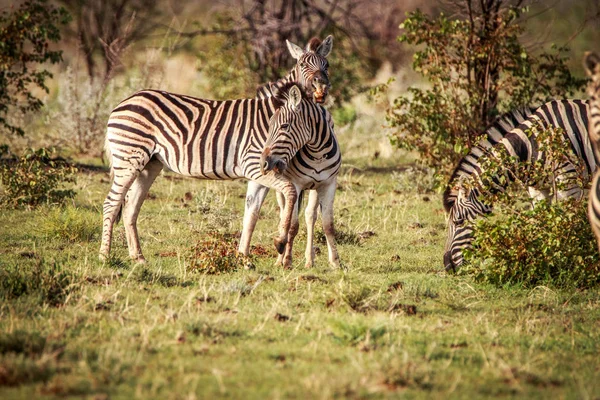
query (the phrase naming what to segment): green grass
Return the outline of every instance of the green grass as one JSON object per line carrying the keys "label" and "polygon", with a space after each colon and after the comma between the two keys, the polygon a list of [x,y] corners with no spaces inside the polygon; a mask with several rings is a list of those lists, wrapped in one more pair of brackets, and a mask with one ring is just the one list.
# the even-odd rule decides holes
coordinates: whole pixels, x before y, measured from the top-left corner
{"label": "green grass", "polygon": [[240,230],[245,189],[244,182],[208,182],[180,179],[171,173],[158,178],[140,214],[139,229],[147,266],[129,264],[122,224],[115,229],[112,260],[104,265],[97,260],[103,198],[108,190],[107,173],[80,173],[74,205],[63,209],[45,208],[30,212],[1,210],[0,219],[0,398],[50,398],[76,396],[95,398],[421,398],[594,398],[600,396],[600,298],[598,290],[572,291],[541,287],[526,289],[513,286],[501,288],[474,283],[469,277],[448,275],[441,270],[445,227],[440,195],[426,191],[426,174],[410,168],[407,156],[377,157],[378,136],[366,138],[367,145],[357,146],[361,140],[343,128],[339,129],[345,156],[336,197],[336,224],[341,232],[339,249],[344,270],[330,270],[322,237],[317,235],[320,252],[314,269],[304,269],[304,223],[297,243],[293,271],[274,266],[275,254],[272,244],[278,213],[272,193],[267,197],[253,240],[255,270],[234,268],[212,276],[190,268],[194,245],[208,239],[208,232],[233,233]]}

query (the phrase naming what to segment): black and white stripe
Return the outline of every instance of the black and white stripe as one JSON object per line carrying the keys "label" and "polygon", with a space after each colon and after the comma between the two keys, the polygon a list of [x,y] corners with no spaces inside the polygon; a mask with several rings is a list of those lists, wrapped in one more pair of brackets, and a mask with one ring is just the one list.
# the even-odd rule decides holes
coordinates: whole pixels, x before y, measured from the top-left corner
{"label": "black and white stripe", "polygon": [[[463,263],[463,250],[469,247],[473,239],[472,222],[480,216],[491,212],[492,208],[480,201],[478,189],[468,190],[463,185],[463,180],[482,173],[480,160],[484,157],[493,156],[493,149],[497,146],[504,146],[510,155],[522,162],[543,160],[545,156],[536,140],[537,136],[528,137],[526,131],[538,127],[544,128],[558,127],[563,129],[565,141],[572,152],[585,168],[585,173],[589,176],[595,171],[597,163],[588,135],[588,124],[590,111],[588,102],[579,100],[550,101],[536,109],[526,120],[522,119],[531,109],[525,109],[510,113],[500,119],[509,127],[519,122],[519,125],[508,131],[496,122],[493,135],[489,130],[483,142],[472,149],[468,155],[463,158],[455,170],[444,194],[444,206],[448,216],[448,234],[444,255],[444,265],[446,269],[455,269]],[[559,193],[558,198],[581,196],[583,188],[573,186]],[[531,182],[530,195],[537,198],[545,198],[547,194],[543,187],[534,187],[540,183]],[[563,177],[575,172],[577,167],[571,163],[565,163],[559,171]],[[498,179],[498,189],[502,191],[502,185]]]}
{"label": "black and white stripe", "polygon": [[317,38],[312,38],[304,49],[288,41],[286,41],[289,52],[296,61],[296,66],[284,77],[274,82],[268,83],[258,88],[256,98],[263,99],[272,96],[275,91],[279,90],[290,83],[297,83],[316,103],[322,103],[326,100],[330,86],[328,71],[329,65],[327,58],[332,49],[333,43],[333,38],[330,34],[326,39],[322,41]]}
{"label": "black and white stripe", "polygon": [[[591,79],[588,88],[589,101],[590,107],[589,130],[589,136],[595,151],[596,158],[600,161],[600,57],[594,53],[586,53],[584,60],[584,65],[587,73]],[[588,215],[592,229],[596,237],[600,252],[600,169],[595,173],[589,195],[588,208]]]}
{"label": "black and white stripe", "polygon": [[[104,203],[103,233],[100,254],[103,260],[109,255],[113,224],[122,208],[130,256],[139,262],[144,260],[139,244],[136,223],[139,210],[151,185],[163,166],[179,174],[204,179],[223,180],[245,178],[282,192],[286,201],[285,213],[287,217],[281,221],[279,241],[285,245],[297,196],[295,186],[281,174],[262,174],[260,162],[264,146],[268,138],[270,121],[277,111],[289,108],[288,92],[301,93],[297,86],[291,85],[281,92],[281,96],[272,97],[263,100],[247,99],[220,101],[207,100],[155,90],[145,90],[135,94],[118,105],[109,116],[105,145],[110,162],[113,183]],[[287,145],[283,151],[275,148],[287,164],[301,147],[313,140],[314,129],[308,118],[297,118],[287,123],[301,133],[294,142],[297,147]],[[294,105],[297,114],[308,113],[314,117],[321,117],[320,107],[308,99],[297,96],[298,104]]]}

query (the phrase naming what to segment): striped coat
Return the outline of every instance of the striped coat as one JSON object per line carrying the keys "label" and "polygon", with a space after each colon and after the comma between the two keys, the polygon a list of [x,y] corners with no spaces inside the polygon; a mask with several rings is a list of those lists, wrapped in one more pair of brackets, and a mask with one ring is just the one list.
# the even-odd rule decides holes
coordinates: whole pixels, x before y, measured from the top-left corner
{"label": "striped coat", "polygon": [[[278,244],[281,249],[285,246],[297,195],[295,186],[283,175],[273,173],[263,174],[259,162],[268,136],[270,119],[279,111],[290,107],[289,92],[300,93],[296,86],[289,86],[278,96],[263,100],[247,99],[224,101],[206,100],[154,90],[145,90],[137,93],[122,102],[114,109],[109,118],[105,144],[114,180],[103,206],[103,230],[100,257],[105,260],[110,252],[113,225],[122,210],[130,256],[140,262],[144,261],[139,242],[136,223],[140,208],[153,181],[164,167],[182,175],[205,179],[227,179],[246,178],[265,186],[281,191],[285,197],[285,218],[280,222]],[[312,126],[307,124],[298,127],[297,147],[288,147],[283,158],[287,164],[300,148],[311,141],[313,134]],[[322,114],[311,110],[318,106],[306,98],[296,95],[297,104],[294,109],[299,113],[311,112],[315,117]]]}
{"label": "striped coat", "polygon": [[[579,100],[550,101],[537,109],[530,116],[508,132],[499,131],[500,136],[492,137],[491,133],[487,134],[482,145],[478,145],[466,156],[461,161],[455,170],[444,194],[444,206],[448,214],[448,233],[444,255],[444,264],[446,269],[455,269],[463,263],[462,251],[469,247],[473,239],[473,230],[472,223],[475,219],[492,211],[492,207],[482,202],[477,189],[469,190],[463,186],[463,180],[473,175],[477,176],[481,174],[481,161],[495,146],[503,146],[509,154],[522,162],[540,160],[545,158],[544,152],[540,150],[536,135],[530,138],[525,131],[535,126],[563,128],[564,139],[572,152],[581,162],[588,177],[595,171],[597,163],[588,135],[587,129],[590,111],[588,102]],[[548,192],[536,182],[531,182],[530,194],[538,199],[547,198]],[[557,194],[557,198],[562,198],[582,195],[584,189],[575,185]],[[502,121],[518,120],[527,114],[528,110],[509,113]],[[561,169],[561,176],[567,176],[576,171],[577,167],[571,163],[565,163]]]}

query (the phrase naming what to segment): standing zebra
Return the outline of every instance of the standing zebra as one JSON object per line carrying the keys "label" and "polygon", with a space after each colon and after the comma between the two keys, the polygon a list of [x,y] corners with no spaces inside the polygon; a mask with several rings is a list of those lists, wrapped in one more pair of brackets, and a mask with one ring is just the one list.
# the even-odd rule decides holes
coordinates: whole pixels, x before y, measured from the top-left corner
{"label": "standing zebra", "polygon": [[[584,65],[587,73],[591,78],[588,88],[588,92],[590,99],[589,137],[594,148],[596,159],[600,160],[600,58],[597,54],[588,52],[585,56],[584,61]],[[589,195],[588,210],[588,215],[592,228],[597,239],[599,251],[600,251],[600,170],[595,173]]]}
{"label": "standing zebra", "polygon": [[103,228],[100,258],[105,259],[109,256],[113,225],[122,209],[130,257],[139,262],[145,261],[140,248],[136,223],[140,208],[152,183],[164,167],[183,175],[203,179],[223,180],[245,178],[282,192],[286,199],[284,216],[279,225],[279,236],[275,240],[276,246],[281,253],[286,244],[297,194],[295,186],[280,173],[265,173],[260,162],[269,132],[269,122],[277,111],[288,118],[287,122],[277,121],[283,130],[278,141],[269,148],[278,157],[268,167],[283,172],[299,148],[314,142],[316,124],[325,124],[322,108],[304,97],[297,86],[290,84],[280,91],[279,95],[262,100],[248,99],[221,101],[206,100],[154,90],[143,90],[123,101],[114,109],[109,118],[105,146],[111,166],[113,181],[103,207]]}
{"label": "standing zebra", "polygon": [[[264,171],[269,171],[281,163],[283,148],[298,148],[298,141],[289,120],[300,119],[295,123],[314,126],[312,140],[305,144],[288,163],[283,175],[293,183],[297,192],[310,189],[308,202],[305,213],[307,228],[306,266],[313,266],[315,254],[313,244],[315,223],[317,216],[317,207],[321,208],[323,229],[327,240],[329,263],[334,267],[339,267],[339,258],[336,246],[333,219],[333,206],[338,174],[341,163],[341,155],[335,134],[331,114],[324,108],[316,104],[305,112],[292,115],[288,108],[280,108],[276,113],[271,123],[271,134],[266,143],[260,162]],[[284,253],[280,252],[278,263],[287,268],[291,267],[293,243],[299,227],[298,218],[298,205],[293,208],[292,218]],[[284,218],[285,199],[277,192],[281,212],[280,217]],[[260,208],[259,199],[248,194],[252,206]],[[277,97],[277,89],[274,93]],[[249,215],[257,215],[257,212]],[[244,223],[246,228],[246,217]]]}
{"label": "standing zebra", "polygon": [[324,103],[328,94],[330,87],[328,72],[329,63],[326,59],[332,50],[333,42],[333,37],[330,35],[323,41],[315,37],[310,40],[304,49],[286,40],[287,47],[291,55],[297,62],[295,67],[284,77],[274,82],[268,83],[258,88],[256,97],[259,99],[264,99],[273,95],[274,90],[279,89],[290,83],[296,83],[310,95],[316,103]]}
{"label": "standing zebra", "polygon": [[[332,137],[331,143],[333,151],[329,151],[325,158],[326,164],[321,153],[307,147],[298,152],[287,172],[289,176],[298,182],[298,188],[313,188],[309,195],[309,200],[305,214],[307,229],[307,241],[305,255],[307,268],[313,265],[315,254],[313,244],[314,226],[317,215],[317,207],[321,204],[322,214],[324,205],[320,199],[324,197],[323,201],[327,202],[328,195],[320,189],[323,194],[319,195],[316,186],[323,187],[322,183],[337,175],[341,161],[341,156],[333,130],[333,122],[330,115],[327,111],[328,124]],[[287,45],[290,52],[300,65],[312,65],[316,72],[312,76],[312,82],[309,86],[312,91],[314,101],[318,103],[324,102],[330,88],[327,57],[332,49],[333,38],[330,34],[323,42],[316,38],[311,39],[304,50],[288,41]],[[249,182],[247,191],[242,233],[238,249],[240,253],[245,255],[249,254],[251,238],[258,219],[261,207],[268,192],[269,188],[256,182]],[[285,77],[273,83],[266,84],[257,90],[257,98],[267,98],[287,83],[295,81],[295,68]],[[297,208],[296,208],[285,254],[280,253],[277,264],[291,265],[291,250],[294,238],[298,231]],[[283,216],[285,200],[281,192],[277,192],[277,199]],[[335,266],[340,265],[337,256],[330,253],[329,257],[330,263]],[[313,54],[320,55],[316,58]]]}
{"label": "standing zebra", "polygon": [[[509,132],[501,129],[496,131],[502,135],[493,138],[489,131],[483,143],[475,147],[459,163],[450,180],[443,197],[444,206],[448,216],[448,233],[444,255],[444,268],[454,270],[463,263],[463,250],[469,247],[473,239],[473,221],[480,216],[491,213],[492,207],[482,202],[479,198],[480,194],[477,188],[469,190],[463,186],[463,180],[473,175],[481,175],[481,160],[491,154],[494,147],[503,146],[511,156],[516,157],[520,162],[543,160],[546,155],[538,149],[537,136],[529,137],[525,132],[535,126],[540,126],[544,128],[559,127],[563,129],[566,143],[569,143],[570,149],[585,166],[585,172],[589,177],[596,168],[597,163],[588,136],[587,130],[590,111],[588,102],[579,100],[548,101],[526,119],[521,119],[531,111],[527,110],[509,113],[501,119],[509,124],[521,123]],[[582,188],[573,186],[557,194],[557,198],[582,196]],[[542,187],[531,187],[529,191],[531,197],[546,198],[548,194]],[[566,163],[561,166],[560,175],[564,177],[574,172],[576,166],[571,163]],[[500,179],[495,181],[502,190]],[[538,182],[532,182],[533,186],[541,184]]]}

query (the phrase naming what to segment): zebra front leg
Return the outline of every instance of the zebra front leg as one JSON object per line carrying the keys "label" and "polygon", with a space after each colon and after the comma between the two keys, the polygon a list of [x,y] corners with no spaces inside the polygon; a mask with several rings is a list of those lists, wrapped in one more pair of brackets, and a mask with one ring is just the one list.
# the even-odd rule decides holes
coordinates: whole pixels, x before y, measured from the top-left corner
{"label": "zebra front leg", "polygon": [[238,252],[245,256],[249,256],[250,244],[254,229],[259,216],[260,210],[266,196],[269,190],[269,188],[254,181],[249,181],[247,190],[242,232],[238,249]]}
{"label": "zebra front leg", "polygon": [[[292,222],[294,209],[298,198],[296,186],[288,181],[277,178],[276,180],[268,179],[264,180],[264,184],[282,193],[285,201],[283,214],[280,214],[280,220],[278,229],[279,231],[279,236],[274,239],[274,244],[279,254],[284,252],[287,241],[290,228]],[[258,179],[259,184],[263,182]]]}
{"label": "zebra front leg", "polygon": [[[284,219],[285,217],[285,198],[284,196],[281,192],[277,191],[276,193],[276,197],[278,204],[279,207],[280,221]],[[285,256],[285,253],[278,253],[278,257],[276,262],[275,265],[283,265]]]}
{"label": "zebra front leg", "polygon": [[304,266],[307,268],[311,268],[314,264],[315,255],[314,240],[314,228],[316,221],[317,217],[318,199],[318,192],[315,190],[310,190],[309,193],[308,203],[305,210],[305,218],[307,229],[307,238],[305,256],[306,261]]}
{"label": "zebra front leg", "polygon": [[335,237],[334,218],[334,211],[333,206],[336,187],[336,178],[330,183],[322,186],[317,189],[321,209],[323,228],[327,241],[328,248],[329,262],[334,268],[339,268],[340,264]]}
{"label": "zebra front leg", "polygon": [[163,168],[163,164],[158,159],[154,158],[148,163],[133,183],[126,196],[123,208],[123,219],[130,257],[134,261],[140,263],[145,263],[145,259],[141,250],[137,228],[137,220],[140,209],[145,199],[152,184]]}
{"label": "zebra front leg", "polygon": [[280,190],[285,198],[285,202],[284,215],[279,224],[279,237],[274,239],[274,244],[279,254],[284,252],[293,217],[294,210],[297,200],[297,191],[294,185],[289,183]]}
{"label": "zebra front leg", "polygon": [[293,251],[293,245],[294,241],[299,229],[298,212],[298,200],[293,208],[291,224],[288,232],[287,241],[284,254],[280,254],[278,258],[278,263],[281,263],[285,269],[291,269],[292,265]]}

